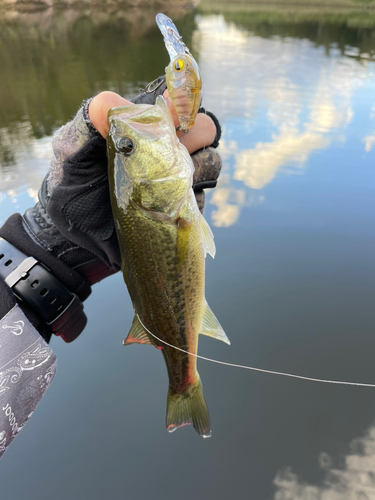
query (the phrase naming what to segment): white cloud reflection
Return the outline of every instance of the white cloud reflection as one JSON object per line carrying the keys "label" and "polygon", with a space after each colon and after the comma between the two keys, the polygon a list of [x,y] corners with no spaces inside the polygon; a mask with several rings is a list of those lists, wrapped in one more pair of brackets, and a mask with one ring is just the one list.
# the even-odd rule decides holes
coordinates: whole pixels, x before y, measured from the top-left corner
{"label": "white cloud reflection", "polygon": [[363,141],[365,144],[365,150],[366,152],[370,152],[372,149],[375,143],[375,131],[374,133],[365,137]]}
{"label": "white cloud reflection", "polygon": [[281,167],[294,161],[301,168],[312,151],[317,149],[321,149],[328,146],[330,141],[321,135],[308,132],[301,134],[291,131],[287,131],[274,138],[274,142],[268,143],[257,143],[254,149],[245,150],[240,153],[235,155],[236,159],[234,178],[244,182],[244,184],[253,189],[261,189],[273,179],[280,168]]}
{"label": "white cloud reflection", "polygon": [[215,226],[220,227],[227,227],[233,224],[237,221],[239,214],[239,207],[245,203],[245,190],[241,189],[236,189],[232,186],[230,184],[228,176],[222,175],[220,179],[217,187],[214,191],[211,200],[211,204],[215,205],[218,209],[212,212],[212,219]]}
{"label": "white cloud reflection", "polygon": [[331,458],[327,453],[321,453],[319,457],[319,466],[326,471],[325,478],[321,486],[310,485],[301,479],[289,468],[279,472],[274,479],[276,490],[273,500],[375,500],[375,426],[371,426],[363,437],[353,440],[350,445],[351,452],[344,459],[344,466],[340,468],[335,468]]}
{"label": "white cloud reflection", "polygon": [[[333,142],[345,142],[347,128],[354,116],[352,101],[355,93],[371,75],[367,67],[360,64],[355,60],[336,53],[328,58],[322,48],[316,47],[306,40],[263,39],[225,22],[222,16],[197,17],[198,28],[193,37],[195,48],[200,54],[200,66],[207,91],[205,95],[205,105],[219,116],[224,126],[223,140],[220,149],[224,162],[231,162],[233,171],[225,170],[229,176],[252,190],[261,190],[280,173],[299,173],[305,166],[312,153],[328,148]],[[249,205],[250,189],[235,189],[228,180],[222,188],[220,183],[210,201],[218,208],[213,214],[213,224],[219,226],[227,226],[236,222],[243,206]],[[365,138],[366,151],[370,150],[375,142],[373,135]],[[260,134],[268,140],[256,140]],[[241,195],[233,194],[240,191]]]}

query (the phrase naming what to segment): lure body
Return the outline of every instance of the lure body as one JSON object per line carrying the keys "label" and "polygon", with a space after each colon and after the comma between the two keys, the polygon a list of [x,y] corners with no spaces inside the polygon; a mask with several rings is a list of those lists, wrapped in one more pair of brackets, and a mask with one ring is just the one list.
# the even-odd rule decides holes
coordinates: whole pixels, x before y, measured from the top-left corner
{"label": "lure body", "polygon": [[156,15],[156,21],[164,37],[164,42],[170,57],[171,61],[166,69],[166,82],[170,97],[174,105],[179,121],[179,130],[186,132],[194,125],[196,116],[202,99],[202,81],[198,64],[183,41],[173,21],[163,14]]}
{"label": "lure body", "polygon": [[185,54],[176,56],[170,63],[166,70],[166,82],[170,97],[174,105],[180,124],[179,129],[186,132],[194,125],[195,119],[201,102],[202,92],[202,82],[198,65],[195,60],[191,55]]}

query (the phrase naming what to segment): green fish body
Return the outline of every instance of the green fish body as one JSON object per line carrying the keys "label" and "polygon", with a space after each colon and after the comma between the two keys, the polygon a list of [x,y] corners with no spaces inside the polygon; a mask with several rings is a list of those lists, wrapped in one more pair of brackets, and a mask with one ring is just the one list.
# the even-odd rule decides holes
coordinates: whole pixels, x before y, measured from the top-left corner
{"label": "green fish body", "polygon": [[156,105],[135,105],[112,109],[109,113],[110,130],[107,141],[111,203],[122,257],[122,271],[135,311],[132,327],[124,344],[152,344],[162,351],[167,367],[169,378],[166,425],[170,432],[183,425],[192,423],[197,432],[205,438],[211,435],[210,420],[196,364],[196,358],[182,351],[196,354],[198,347],[198,334],[202,333],[230,343],[205,300],[204,291],[205,257],[207,252],[214,256],[215,248],[211,230],[198,209],[192,188],[194,166],[186,149],[177,138],[171,114],[163,98],[159,96]]}

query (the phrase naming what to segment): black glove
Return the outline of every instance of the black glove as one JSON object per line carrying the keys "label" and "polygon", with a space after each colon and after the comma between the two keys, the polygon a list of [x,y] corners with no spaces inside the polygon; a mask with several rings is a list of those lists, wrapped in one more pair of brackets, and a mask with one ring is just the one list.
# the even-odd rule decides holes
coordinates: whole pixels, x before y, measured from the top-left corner
{"label": "black glove", "polygon": [[[26,255],[32,256],[47,267],[58,280],[70,291],[77,295],[82,302],[91,292],[91,285],[121,269],[121,258],[111,210],[107,173],[106,142],[91,124],[88,114],[89,100],[84,103],[73,120],[56,132],[53,141],[54,159],[39,192],[39,201],[34,207],[27,210],[22,219],[19,214],[12,215],[0,230],[0,236],[16,247]],[[198,205],[203,212],[204,194],[203,188],[215,186],[221,167],[221,158],[213,148],[207,148],[192,155],[195,168],[194,183]],[[166,87],[160,86],[152,95],[143,93],[134,99],[135,104],[143,101],[154,103],[157,95],[161,94]],[[217,126],[216,144],[221,134],[220,127],[215,117],[213,118]],[[77,329],[74,336],[65,335],[64,339],[68,341],[73,340],[77,335]]]}

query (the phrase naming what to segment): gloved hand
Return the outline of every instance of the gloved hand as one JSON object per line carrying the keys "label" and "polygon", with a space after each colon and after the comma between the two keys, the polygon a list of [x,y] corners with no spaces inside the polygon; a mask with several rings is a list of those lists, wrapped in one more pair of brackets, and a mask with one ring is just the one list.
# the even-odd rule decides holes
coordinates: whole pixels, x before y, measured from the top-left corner
{"label": "gloved hand", "polygon": [[[83,104],[72,121],[56,132],[53,141],[54,159],[39,192],[39,201],[34,207],[27,210],[23,217],[14,213],[0,229],[0,236],[9,244],[5,252],[17,252],[20,262],[30,256],[37,260],[38,273],[47,268],[51,275],[47,286],[58,287],[65,297],[62,312],[52,309],[56,306],[43,303],[47,311],[36,313],[30,293],[22,295],[22,309],[34,326],[48,342],[52,331],[68,342],[74,340],[87,324],[81,303],[91,294],[91,285],[121,269],[121,259],[111,209],[107,173],[106,142],[104,138],[108,132],[107,112],[111,107],[132,104],[113,92],[104,92]],[[213,148],[200,149],[209,144],[217,145],[221,133],[219,124],[214,116],[207,113],[208,117],[201,114],[197,115],[196,124],[187,134],[176,132],[192,156],[195,168],[194,181],[198,205],[203,209],[204,203],[204,187],[214,187],[221,168],[220,157]],[[160,86],[151,97],[151,104],[164,89]],[[150,94],[142,94],[134,100],[140,102],[150,98]],[[173,114],[174,109],[166,90],[164,94]],[[51,285],[51,280],[58,280],[59,284]],[[174,117],[177,126],[179,121]]]}
{"label": "gloved hand", "polygon": [[[107,175],[106,143],[104,138],[108,132],[107,112],[111,107],[132,104],[119,96],[110,92],[104,92],[93,99],[85,102],[78,112],[75,118],[56,133],[53,142],[54,158],[49,172],[44,180],[39,193],[39,202],[32,208],[27,210],[24,216],[24,225],[34,241],[84,276],[92,284],[121,269],[121,258],[111,211]],[[215,187],[221,167],[221,159],[215,149],[209,147],[193,153],[207,144],[217,143],[220,136],[220,127],[214,115],[208,114],[197,117],[196,124],[187,134],[179,133],[181,141],[191,153],[195,168],[194,184],[199,208],[203,211],[204,203],[204,187]],[[134,103],[154,102],[157,95],[163,92],[173,113],[174,109],[166,90],[161,87],[151,94],[142,93],[133,100]]]}

